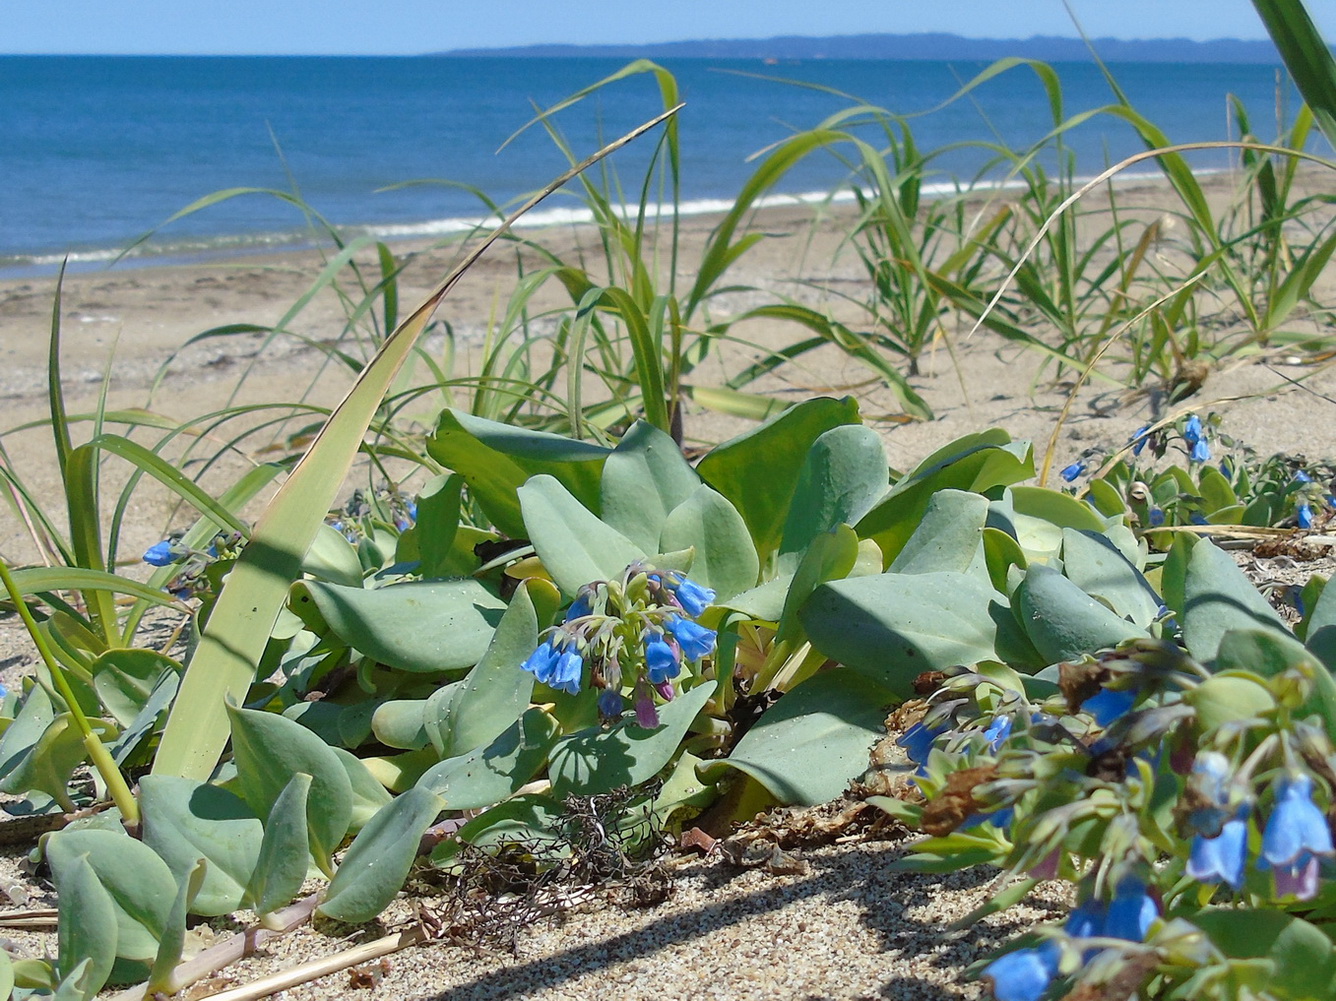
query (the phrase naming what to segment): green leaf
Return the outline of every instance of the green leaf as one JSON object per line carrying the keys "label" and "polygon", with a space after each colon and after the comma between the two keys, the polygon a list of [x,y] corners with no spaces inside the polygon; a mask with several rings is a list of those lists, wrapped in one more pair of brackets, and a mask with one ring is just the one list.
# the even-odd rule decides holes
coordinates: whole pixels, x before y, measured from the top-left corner
{"label": "green leaf", "polygon": [[889,567],[888,572],[911,574],[942,572],[968,573],[981,562],[982,535],[989,511],[989,501],[981,494],[946,488],[935,492],[928,501],[919,524]]}
{"label": "green leaf", "polygon": [[681,450],[672,438],[646,421],[637,420],[604,462],[601,481],[601,512],[603,520],[648,554],[660,551],[660,536],[669,513],[688,499],[701,484],[700,478],[683,456]]}
{"label": "green leaf", "polygon": [[514,538],[526,537],[517,494],[519,488],[538,473],[555,477],[584,507],[596,512],[599,500],[599,480],[609,449],[545,432],[533,431],[476,417],[457,410],[442,411],[435,431],[427,440],[427,452],[433,459],[465,478],[471,495],[497,529]]}
{"label": "green leaf", "polygon": [[452,757],[487,744],[514,722],[528,706],[535,676],[519,667],[538,645],[540,631],[551,623],[560,602],[560,596],[553,584],[531,577],[520,584],[495,631],[491,644],[477,665],[453,691],[448,711],[442,720],[424,718],[424,726],[442,757]]}
{"label": "green leaf", "polygon": [[1035,487],[1014,487],[1008,492],[1014,509],[1013,524],[1017,540],[1025,551],[1029,560],[1045,560],[1057,554],[1062,544],[1065,528],[1102,534],[1105,527],[1104,518],[1083,502],[1069,495],[1050,489]]}
{"label": "green leaf", "polygon": [[818,437],[836,426],[859,423],[857,402],[847,397],[840,400],[821,398],[806,401],[753,429],[718,446],[699,461],[696,472],[731,502],[746,522],[757,552],[764,560],[778,547],[791,504],[793,492],[787,485],[796,484],[809,452]]}
{"label": "green leaf", "polygon": [[[0,791],[21,795],[33,791],[43,792],[55,799],[67,808],[72,810],[67,787],[74,770],[86,759],[87,751],[82,735],[71,714],[63,713],[54,718],[31,747],[30,752],[19,758],[0,784]],[[99,720],[89,720],[95,728],[107,725]]]}
{"label": "green leaf", "polygon": [[404,884],[424,833],[443,808],[442,799],[423,787],[413,787],[379,811],[362,830],[349,848],[318,909],[323,915],[349,923],[361,923],[372,919],[381,912]]}
{"label": "green leaf", "polygon": [[402,670],[421,673],[440,673],[473,667],[484,654],[506,605],[476,581],[464,580],[411,582],[370,590],[307,580],[293,585],[291,599],[295,609],[313,606],[332,634],[347,645],[383,664]]}
{"label": "green leaf", "polygon": [[1206,539],[1192,542],[1183,577],[1183,606],[1178,609],[1184,642],[1194,659],[1208,665],[1215,659],[1222,638],[1227,631],[1240,628],[1258,628],[1269,629],[1287,637],[1291,634],[1282,619],[1226,553]]}
{"label": "green leaf", "polygon": [[515,843],[528,846],[537,843],[551,843],[562,821],[563,811],[560,803],[548,796],[526,795],[507,800],[466,823],[457,833],[456,838],[441,843],[432,852],[432,862],[439,866],[448,865],[463,844],[486,847]]}
{"label": "green leaf", "polygon": [[412,530],[423,577],[434,578],[463,575],[471,569],[459,557],[455,543],[459,533],[464,478],[458,474],[436,477],[417,497],[417,521]]}
{"label": "green leaf", "polygon": [[[377,705],[372,717],[372,731],[378,741],[388,747],[409,750],[418,750],[425,747],[431,742],[426,730],[424,713],[428,700],[424,699],[392,700]],[[457,682],[438,689],[436,694],[454,689],[463,682]]]}
{"label": "green leaf", "polygon": [[603,794],[622,786],[636,786],[653,778],[675,755],[691,723],[714,691],[713,683],[700,685],[659,708],[660,725],[649,731],[626,721],[606,731],[597,726],[562,739],[552,754],[549,769],[553,796],[561,798],[571,795],[589,796]]}
{"label": "green leaf", "polygon": [[813,646],[827,656],[864,674],[902,699],[911,697],[913,679],[920,673],[997,659],[995,644],[997,633],[993,607],[1002,600],[992,588],[972,575],[946,572],[919,574],[886,574],[827,582],[816,589],[798,616]]}
{"label": "green leaf", "polygon": [[83,881],[81,864],[87,864],[112,903],[115,953],[120,958],[151,963],[157,954],[160,940],[169,931],[172,907],[177,894],[177,882],[166,864],[152,849],[122,832],[95,829],[61,830],[44,841],[46,858],[51,866],[59,897],[63,899],[67,880],[73,878],[77,886]]}
{"label": "green leaf", "polygon": [[256,867],[263,831],[261,822],[240,798],[222,788],[173,776],[148,776],[141,779],[140,792],[144,842],[166,862],[178,883],[185,883],[201,858],[205,864],[203,880],[191,906],[193,913],[209,916],[228,914],[243,906],[247,886]]}
{"label": "green leaf", "polygon": [[1316,927],[1298,917],[1275,910],[1249,907],[1241,909],[1208,909],[1191,916],[1190,920],[1205,932],[1215,946],[1231,959],[1261,959],[1268,963],[1268,971],[1265,980],[1267,991],[1291,1001],[1323,1001],[1331,996],[1336,967],[1331,940]]}
{"label": "green leaf", "polygon": [[282,907],[297,896],[307,876],[309,856],[308,803],[313,781],[311,775],[298,771],[292,776],[274,801],[265,824],[256,863],[246,889],[246,894],[258,914],[265,915]]}
{"label": "green leaf", "polygon": [[1032,564],[1012,596],[1014,608],[1025,632],[1043,660],[1049,664],[1075,659],[1116,646],[1125,640],[1148,636],[1144,630],[1122,618],[1087,594],[1060,573],[1043,564]]}
{"label": "green leaf", "polygon": [[57,888],[59,957],[56,965],[63,981],[75,983],[74,994],[88,1001],[98,993],[109,977],[116,958],[118,917],[114,903],[84,854],[70,858],[54,876]]}
{"label": "green leaf", "polygon": [[352,805],[349,821],[349,832],[359,831],[392,797],[385,787],[378,781],[361,759],[343,747],[333,746],[332,749],[342,765],[349,779],[352,796]]}
{"label": "green leaf", "polygon": [[947,488],[978,492],[1020,481],[1034,475],[1030,446],[1026,443],[1013,443],[1005,432],[999,429],[992,429],[955,440],[931,455],[893,485],[887,495],[855,525],[860,537],[875,539],[887,562],[895,558],[916,529],[931,498],[936,492]]}
{"label": "green leaf", "polygon": [[363,569],[356,549],[343,534],[328,524],[322,524],[314,537],[312,544],[302,563],[302,570],[319,580],[339,585],[360,589],[363,585]]}
{"label": "green leaf", "polygon": [[513,795],[539,771],[556,745],[558,730],[557,722],[543,710],[535,708],[529,710],[485,747],[475,748],[466,753],[441,761],[425,771],[416,784],[439,795],[449,810],[468,810],[489,807]]}
{"label": "green leaf", "polygon": [[842,525],[854,525],[889,490],[889,472],[881,436],[871,428],[856,423],[833,428],[817,437],[804,461],[785,522],[780,553],[797,553],[806,549],[813,539]]}
{"label": "green leaf", "polygon": [[1217,674],[1183,693],[1181,700],[1196,710],[1198,723],[1205,734],[1227,723],[1251,718],[1276,709],[1275,702],[1267,688],[1250,677],[1233,674]]}
{"label": "green leaf", "polygon": [[1161,601],[1145,578],[1108,537],[1102,534],[1071,529],[1063,529],[1062,563],[1064,575],[1086,593],[1103,601],[1117,614],[1143,628],[1148,627],[1158,616]]}
{"label": "green leaf", "polygon": [[593,581],[612,579],[632,563],[646,558],[646,554],[619,532],[604,523],[592,513],[556,479],[547,475],[538,475],[526,482],[517,492],[523,513],[525,531],[544,567],[566,596],[574,596],[581,587]]}
{"label": "green leaf", "polygon": [[1254,5],[1281,55],[1290,74],[1328,142],[1336,147],[1336,64],[1329,48],[1300,0],[1254,0]]}
{"label": "green leaf", "polygon": [[855,567],[859,553],[859,540],[849,525],[839,525],[831,531],[815,537],[810,543],[795,571],[785,597],[775,642],[795,642],[801,632],[799,613],[811,593],[822,583],[847,577]]}
{"label": "green leaf", "polygon": [[93,685],[103,706],[122,727],[133,724],[147,703],[153,691],[165,675],[178,673],[180,665],[173,659],[150,649],[138,648],[114,648],[99,655],[92,664]]}
{"label": "green leaf", "polygon": [[745,734],[727,758],[704,763],[700,770],[707,780],[729,767],[739,769],[759,781],[782,802],[815,805],[838,797],[852,780],[867,771],[869,750],[884,733],[886,709],[900,700],[894,693],[869,678],[842,667],[816,674],[786,694]]}
{"label": "green leaf", "polygon": [[725,497],[703,483],[691,495],[668,514],[655,551],[668,552],[695,549],[690,573],[692,580],[717,592],[718,600],[725,600],[754,586],[759,575],[760,563],[746,525],[736,509]]}
{"label": "green leaf", "polygon": [[331,856],[347,832],[351,822],[352,798],[351,784],[344,766],[332,748],[303,726],[277,714],[229,707],[232,729],[233,752],[237,767],[237,780],[242,797],[261,819],[267,819],[278,797],[296,773],[303,772],[312,776],[312,794],[308,802],[308,831],[311,854],[324,871],[329,872]]}

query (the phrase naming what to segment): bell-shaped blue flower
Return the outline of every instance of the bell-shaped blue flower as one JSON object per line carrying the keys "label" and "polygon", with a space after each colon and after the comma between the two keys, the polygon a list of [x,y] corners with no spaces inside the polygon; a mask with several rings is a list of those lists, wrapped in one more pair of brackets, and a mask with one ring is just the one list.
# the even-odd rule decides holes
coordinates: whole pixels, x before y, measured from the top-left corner
{"label": "bell-shaped blue flower", "polygon": [[680,646],[683,656],[690,661],[697,661],[713,652],[716,644],[716,632],[688,619],[675,615],[665,622],[666,627]]}
{"label": "bell-shaped blue flower", "polygon": [[1201,882],[1213,883],[1224,882],[1237,891],[1243,886],[1247,855],[1248,823],[1248,809],[1242,806],[1232,818],[1223,824],[1218,835],[1210,838],[1200,833],[1194,837],[1186,869],[1187,875]]}
{"label": "bell-shaped blue flower", "polygon": [[162,567],[170,565],[176,561],[172,549],[172,543],[164,540],[153,545],[142,555],[143,562],[155,567]]}
{"label": "bell-shaped blue flower", "polygon": [[1302,860],[1303,855],[1333,855],[1333,843],[1330,828],[1325,817],[1312,799],[1313,781],[1308,775],[1296,772],[1279,779],[1274,807],[1263,831],[1262,858],[1272,867],[1291,867]]}
{"label": "bell-shaped blue flower", "polygon": [[1061,470],[1059,476],[1067,483],[1073,482],[1086,470],[1086,465],[1084,461],[1078,461],[1069,465]]}
{"label": "bell-shaped blue flower", "polygon": [[558,655],[557,651],[550,638],[539,645],[520,666],[524,670],[534,675],[537,680],[546,684],[549,680]]}
{"label": "bell-shaped blue flower", "polygon": [[1086,901],[1071,912],[1064,926],[1067,935],[1074,938],[1086,938],[1103,936],[1104,932],[1106,909],[1102,903],[1092,899]]}
{"label": "bell-shaped blue flower", "polygon": [[1204,439],[1204,431],[1202,423],[1199,417],[1195,413],[1189,417],[1184,427],[1183,437],[1191,446]]}
{"label": "bell-shaped blue flower", "polygon": [[1313,482],[1312,476],[1302,469],[1296,471],[1293,477],[1293,481],[1297,483],[1304,484]]}
{"label": "bell-shaped blue flower", "polygon": [[564,618],[564,622],[570,622],[574,620],[591,614],[592,612],[590,601],[587,593],[582,592],[569,607]]}
{"label": "bell-shaped blue flower", "polygon": [[1150,439],[1150,429],[1148,424],[1137,430],[1133,435],[1130,441],[1133,455],[1139,456],[1142,452]]}
{"label": "bell-shaped blue flower", "polygon": [[600,695],[598,701],[598,708],[600,716],[605,719],[614,720],[620,717],[624,708],[624,699],[620,693],[612,689],[605,689]]}
{"label": "bell-shaped blue flower", "polygon": [[1166,522],[1166,515],[1162,508],[1157,506],[1150,509],[1149,514],[1149,521],[1152,527],[1160,527]]}
{"label": "bell-shaped blue flower", "polygon": [[699,617],[703,612],[716,598],[716,592],[712,589],[703,587],[688,578],[682,577],[674,589],[675,597],[683,609],[693,618]]}
{"label": "bell-shaped blue flower", "polygon": [[1117,690],[1102,688],[1099,692],[1085,700],[1081,705],[1081,709],[1093,716],[1097,724],[1103,727],[1107,727],[1131,709],[1137,694],[1134,690]]}
{"label": "bell-shaped blue flower", "polygon": [[568,649],[560,653],[553,664],[550,680],[546,682],[552,688],[568,692],[573,695],[579,693],[583,669],[583,659],[575,651]]}
{"label": "bell-shaped blue flower", "polygon": [[1146,884],[1136,877],[1125,877],[1117,886],[1114,898],[1109,905],[1105,916],[1104,935],[1136,942],[1144,941],[1150,927],[1159,915],[1159,908],[1155,901],[1147,892]]}
{"label": "bell-shaped blue flower", "polygon": [[1190,460],[1193,462],[1205,463],[1211,461],[1212,453],[1209,444],[1204,437],[1194,442],[1191,448],[1190,455]]}
{"label": "bell-shaped blue flower", "polygon": [[996,753],[1012,731],[1013,725],[1011,716],[996,716],[984,730],[984,736],[988,740],[989,749]]}
{"label": "bell-shaped blue flower", "polygon": [[645,646],[645,661],[649,679],[651,684],[658,685],[669,679],[676,677],[680,672],[681,665],[678,652],[664,640],[662,634],[656,634]]}
{"label": "bell-shaped blue flower", "polygon": [[1296,523],[1299,528],[1307,530],[1313,527],[1314,519],[1313,512],[1310,504],[1306,502],[1302,502],[1298,506],[1296,513]]}
{"label": "bell-shaped blue flower", "polygon": [[935,739],[946,731],[944,726],[928,728],[921,721],[912,725],[895,743],[904,748],[909,759],[916,764],[924,765],[927,760]]}
{"label": "bell-shaped blue flower", "polygon": [[991,979],[993,993],[998,1001],[1037,1001],[1043,995],[1058,972],[1061,953],[1059,946],[1053,942],[1047,942],[1037,948],[1021,949],[1007,954],[988,964],[982,972],[982,976]]}

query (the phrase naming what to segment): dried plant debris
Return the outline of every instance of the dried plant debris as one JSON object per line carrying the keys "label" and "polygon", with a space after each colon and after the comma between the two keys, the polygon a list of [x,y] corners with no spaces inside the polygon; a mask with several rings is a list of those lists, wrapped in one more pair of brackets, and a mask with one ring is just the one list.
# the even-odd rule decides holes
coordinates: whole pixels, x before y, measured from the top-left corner
{"label": "dried plant debris", "polygon": [[[654,790],[621,788],[605,794],[568,797],[562,825],[548,837],[511,841],[500,847],[463,844],[455,858],[455,873],[444,877],[443,904],[423,919],[437,927],[437,935],[460,944],[471,943],[514,951],[519,931],[541,918],[555,915],[595,897],[628,906],[647,907],[663,902],[672,890],[669,874],[659,861],[669,844],[651,809]],[[421,873],[416,891],[434,879],[431,873]]]}

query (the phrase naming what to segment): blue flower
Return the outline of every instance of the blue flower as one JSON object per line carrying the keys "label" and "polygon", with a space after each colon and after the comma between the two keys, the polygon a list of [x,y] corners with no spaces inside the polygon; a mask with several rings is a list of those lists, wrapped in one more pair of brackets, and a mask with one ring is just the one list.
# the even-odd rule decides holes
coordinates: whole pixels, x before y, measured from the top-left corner
{"label": "blue flower", "polygon": [[1294,473],[1293,480],[1296,483],[1304,484],[1313,482],[1312,476],[1303,470],[1298,470]]}
{"label": "blue flower", "polygon": [[548,639],[538,646],[534,652],[520,665],[522,669],[532,673],[537,680],[553,688],[577,694],[579,690],[583,665],[583,661],[579,654],[569,649],[564,651],[558,650],[552,639]]}
{"label": "blue flower", "polygon": [[144,553],[142,558],[145,563],[155,567],[162,567],[170,565],[176,561],[172,549],[172,544],[168,541],[162,541],[153,545]]}
{"label": "blue flower", "polygon": [[1152,507],[1149,512],[1149,521],[1152,527],[1158,527],[1164,525],[1166,518],[1165,513],[1161,507]]}
{"label": "blue flower", "polygon": [[1194,445],[1204,439],[1204,431],[1202,423],[1197,415],[1193,414],[1189,418],[1184,426],[1183,437],[1190,445]]}
{"label": "blue flower", "polygon": [[1190,460],[1194,462],[1206,463],[1210,461],[1212,455],[1210,447],[1204,437],[1193,443],[1190,454]]}
{"label": "blue flower", "polygon": [[1092,899],[1083,903],[1070,914],[1064,928],[1067,935],[1074,938],[1085,938],[1103,936],[1105,921],[1105,908],[1103,904]]}
{"label": "blue flower", "polygon": [[680,646],[683,656],[690,661],[697,661],[713,652],[716,644],[716,632],[689,620],[676,615],[666,621],[665,625]]}
{"label": "blue flower", "polygon": [[896,742],[900,746],[905,749],[908,758],[913,762],[920,765],[925,764],[936,738],[946,731],[944,726],[929,728],[919,721],[909,728]]}
{"label": "blue flower", "polygon": [[1149,425],[1142,427],[1135,432],[1131,439],[1132,450],[1133,454],[1139,456],[1142,452],[1150,439],[1149,430]]}
{"label": "blue flower", "polygon": [[568,649],[561,653],[557,658],[553,666],[551,678],[547,683],[552,688],[565,691],[573,695],[578,694],[583,670],[583,660],[576,652]]}
{"label": "blue flower", "polygon": [[984,735],[987,739],[989,747],[993,752],[997,752],[1010,734],[1013,727],[1011,716],[996,716],[984,731]]}
{"label": "blue flower", "polygon": [[565,622],[570,622],[574,620],[591,614],[592,610],[587,593],[581,593],[569,607],[564,619]]}
{"label": "blue flower", "polygon": [[682,577],[674,589],[675,597],[683,609],[693,618],[699,617],[703,612],[716,598],[716,592],[712,589],[703,587],[688,578]]}
{"label": "blue flower", "polygon": [[1093,716],[1097,724],[1103,727],[1107,727],[1129,711],[1135,701],[1137,693],[1133,690],[1115,690],[1102,688],[1099,692],[1083,701],[1080,708]]}
{"label": "blue flower", "polygon": [[600,695],[598,701],[598,709],[601,716],[606,719],[615,719],[621,716],[624,706],[624,700],[620,693],[611,689],[605,689]]}
{"label": "blue flower", "polygon": [[1307,774],[1293,773],[1280,779],[1274,807],[1263,832],[1262,857],[1270,867],[1294,867],[1306,861],[1305,855],[1333,855],[1333,843],[1330,829],[1325,817],[1312,800],[1313,782]]}
{"label": "blue flower", "polygon": [[1136,942],[1144,941],[1150,927],[1159,915],[1159,909],[1154,899],[1147,892],[1146,884],[1136,877],[1125,877],[1117,886],[1114,898],[1109,905],[1104,922],[1104,935]]}
{"label": "blue flower", "polygon": [[1312,508],[1308,502],[1303,502],[1298,505],[1296,516],[1296,521],[1299,528],[1304,529],[1311,529],[1313,525],[1314,520]]}
{"label": "blue flower", "polygon": [[680,674],[680,660],[677,651],[664,640],[662,633],[657,635],[646,644],[645,653],[645,662],[651,684],[658,685]]}
{"label": "blue flower", "polygon": [[1020,949],[1007,954],[988,964],[981,974],[991,980],[993,993],[998,1001],[1037,1001],[1043,995],[1058,972],[1061,950],[1055,942],[1047,942],[1037,948]]}
{"label": "blue flower", "polygon": [[1186,869],[1188,876],[1201,882],[1217,883],[1223,881],[1237,891],[1243,886],[1247,852],[1248,824],[1248,809],[1245,805],[1239,809],[1233,818],[1224,823],[1216,837],[1209,837],[1199,834],[1194,837]]}
{"label": "blue flower", "polygon": [[1069,483],[1074,481],[1086,470],[1086,465],[1084,461],[1079,460],[1061,470],[1060,475],[1063,480]]}

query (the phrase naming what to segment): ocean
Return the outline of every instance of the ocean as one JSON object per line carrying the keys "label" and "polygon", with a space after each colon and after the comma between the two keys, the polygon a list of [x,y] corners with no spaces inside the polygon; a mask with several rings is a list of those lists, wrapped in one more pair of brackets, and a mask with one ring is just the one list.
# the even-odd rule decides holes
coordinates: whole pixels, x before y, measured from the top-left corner
{"label": "ocean", "polygon": [[[296,194],[325,221],[350,235],[370,232],[390,240],[455,233],[490,211],[484,198],[501,205],[542,186],[568,162],[540,125],[500,148],[536,112],[622,68],[623,62],[598,59],[259,57],[0,57],[0,276],[50,273],[67,254],[74,267],[103,267],[134,239],[155,230],[136,258],[138,263],[192,259],[312,243],[318,226],[292,201],[272,194],[240,194],[168,223],[178,211],[215,192],[239,187]],[[1048,97],[1034,72],[1021,66],[933,112],[985,64],[814,60],[780,66],[747,61],[669,60],[687,105],[681,114],[681,202],[686,211],[704,211],[733,198],[757,165],[749,156],[852,105],[851,96],[907,116],[920,150],[946,149],[931,165],[938,184],[973,176],[989,159],[985,141],[1022,149],[1046,135],[1054,124]],[[1277,108],[1293,111],[1298,99],[1278,86],[1276,69],[1256,64],[1123,64],[1110,67],[1135,107],[1176,143],[1230,138],[1227,93],[1241,97],[1263,139],[1276,137]],[[581,157],[663,109],[655,79],[644,73],[609,86],[553,117],[564,141]],[[1066,136],[1082,175],[1144,148],[1127,123],[1099,115]],[[1112,103],[1112,92],[1096,65],[1058,64],[1067,116]],[[788,194],[825,193],[847,180],[847,167],[832,154],[804,160],[776,189]],[[650,136],[612,158],[610,174],[634,203],[657,142]],[[569,194],[548,201],[536,221],[566,219],[580,204]],[[1198,154],[1193,164],[1210,170],[1228,165],[1227,153]]]}

